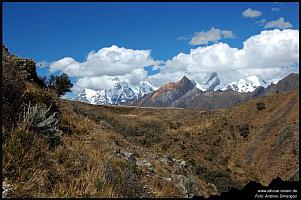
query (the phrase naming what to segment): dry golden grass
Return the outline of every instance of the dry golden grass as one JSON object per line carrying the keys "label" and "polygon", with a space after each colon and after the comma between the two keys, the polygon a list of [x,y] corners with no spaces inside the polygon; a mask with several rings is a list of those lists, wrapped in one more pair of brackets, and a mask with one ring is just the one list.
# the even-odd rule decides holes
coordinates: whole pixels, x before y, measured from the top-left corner
{"label": "dry golden grass", "polygon": [[[33,132],[27,130],[21,125],[12,132],[3,145],[4,154],[3,167],[4,176],[9,178],[10,182],[14,185],[13,197],[134,197],[144,196],[167,197],[179,197],[184,196],[175,179],[168,181],[161,179],[171,174],[192,176],[196,179],[193,183],[196,188],[201,188],[198,193],[205,196],[217,193],[225,189],[224,185],[241,187],[250,180],[257,180],[263,183],[268,182],[277,175],[288,178],[298,164],[298,157],[292,153],[294,146],[280,140],[286,132],[281,132],[284,128],[296,125],[299,117],[297,110],[299,108],[297,91],[253,100],[233,108],[208,112],[193,110],[159,109],[95,106],[82,103],[63,100],[58,104],[60,122],[59,127],[64,133],[61,137],[61,144],[52,151],[48,150],[47,144]],[[113,152],[119,149],[125,152],[133,152],[137,159],[145,159],[153,164],[154,173],[144,167],[145,172],[141,173],[141,168],[137,168],[124,158],[114,157]],[[166,155],[179,160],[184,160],[188,162],[187,172],[179,171],[177,161],[159,162]],[[245,139],[240,135],[239,128],[240,124],[248,124],[250,128],[250,135]],[[278,163],[269,154],[286,144],[286,150],[281,152]],[[263,129],[267,130],[268,138],[257,148],[256,141],[262,137],[261,133]],[[291,128],[288,134],[288,141],[296,142],[297,130]],[[260,111],[256,110],[256,102],[262,102],[266,103],[266,109]],[[251,164],[246,163],[249,151],[252,147],[256,149],[253,156],[250,160]],[[196,170],[198,166],[206,167],[207,171],[197,174]],[[264,166],[253,161],[262,155]],[[217,191],[207,183],[212,183],[217,187]],[[152,186],[143,190],[144,184]],[[273,124],[271,131],[266,129]],[[289,171],[283,166],[290,166]],[[273,163],[272,171],[270,164]]]}

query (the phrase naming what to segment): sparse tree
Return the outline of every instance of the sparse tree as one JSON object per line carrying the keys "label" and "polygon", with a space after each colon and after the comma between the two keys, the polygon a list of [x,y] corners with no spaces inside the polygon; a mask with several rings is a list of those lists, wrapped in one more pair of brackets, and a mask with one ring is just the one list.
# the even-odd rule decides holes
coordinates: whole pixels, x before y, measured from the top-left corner
{"label": "sparse tree", "polygon": [[59,76],[51,75],[48,80],[47,87],[51,89],[54,89],[59,96],[61,96],[65,94],[66,92],[70,92],[71,91],[70,89],[73,85],[70,80],[68,75],[64,73]]}
{"label": "sparse tree", "polygon": [[73,85],[67,74],[63,73],[62,75],[56,77],[55,84],[55,89],[57,93],[59,96],[63,95],[67,92],[68,92],[72,91],[70,89]]}
{"label": "sparse tree", "polygon": [[47,87],[51,89],[55,89],[55,86],[56,76],[52,75],[51,74],[47,82]]}

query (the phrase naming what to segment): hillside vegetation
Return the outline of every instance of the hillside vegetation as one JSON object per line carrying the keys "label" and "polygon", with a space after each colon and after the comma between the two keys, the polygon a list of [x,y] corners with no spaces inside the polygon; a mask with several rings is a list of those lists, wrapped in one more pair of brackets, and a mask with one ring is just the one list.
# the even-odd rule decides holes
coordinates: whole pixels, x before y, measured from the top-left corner
{"label": "hillside vegetation", "polygon": [[73,101],[59,99],[54,91],[43,87],[36,74],[34,62],[11,55],[3,48],[4,55],[3,66],[3,123],[2,127],[3,169],[3,183],[11,186],[7,193],[7,197],[176,197],[209,196],[228,191],[231,187],[242,188],[251,180],[267,185],[278,176],[285,180],[291,179],[298,172],[299,156],[299,90],[257,98],[232,108],[208,111],[168,108],[157,109],[121,106],[99,106]]}

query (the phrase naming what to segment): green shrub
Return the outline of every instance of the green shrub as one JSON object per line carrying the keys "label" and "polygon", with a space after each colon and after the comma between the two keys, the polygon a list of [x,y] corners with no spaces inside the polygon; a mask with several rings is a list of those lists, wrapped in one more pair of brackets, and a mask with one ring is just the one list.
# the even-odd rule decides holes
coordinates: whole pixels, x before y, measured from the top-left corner
{"label": "green shrub", "polygon": [[256,103],[256,108],[257,110],[261,110],[265,109],[265,104],[261,102],[260,103]]}
{"label": "green shrub", "polygon": [[53,148],[60,143],[59,134],[59,130],[57,127],[58,120],[55,118],[56,112],[53,113],[49,115],[47,115],[51,108],[51,106],[47,107],[44,103],[39,103],[32,106],[29,104],[23,115],[23,122],[26,126],[28,128],[35,131],[43,136],[49,144],[49,148]]}
{"label": "green shrub", "polygon": [[249,129],[249,125],[248,124],[244,124],[240,126],[239,129],[240,135],[244,137],[242,138],[247,138],[250,132]]}

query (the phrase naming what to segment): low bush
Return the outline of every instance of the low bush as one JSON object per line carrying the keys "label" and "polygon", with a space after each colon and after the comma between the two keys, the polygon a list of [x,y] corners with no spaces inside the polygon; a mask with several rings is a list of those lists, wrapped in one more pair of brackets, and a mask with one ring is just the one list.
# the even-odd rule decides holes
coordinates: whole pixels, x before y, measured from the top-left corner
{"label": "low bush", "polygon": [[264,103],[260,102],[261,103],[256,103],[256,109],[260,111],[261,110],[262,110],[266,108]]}
{"label": "low bush", "polygon": [[249,125],[248,124],[244,124],[240,126],[239,129],[240,134],[243,138],[247,138],[250,132],[249,129]]}
{"label": "low bush", "polygon": [[49,148],[52,149],[59,144],[60,140],[60,136],[59,138],[60,132],[57,126],[58,121],[55,117],[56,113],[49,114],[49,111],[51,107],[51,105],[48,109],[45,104],[41,103],[39,103],[32,106],[29,104],[23,115],[23,122],[28,129],[35,132],[40,134],[41,135],[45,138],[47,143],[49,143]]}

